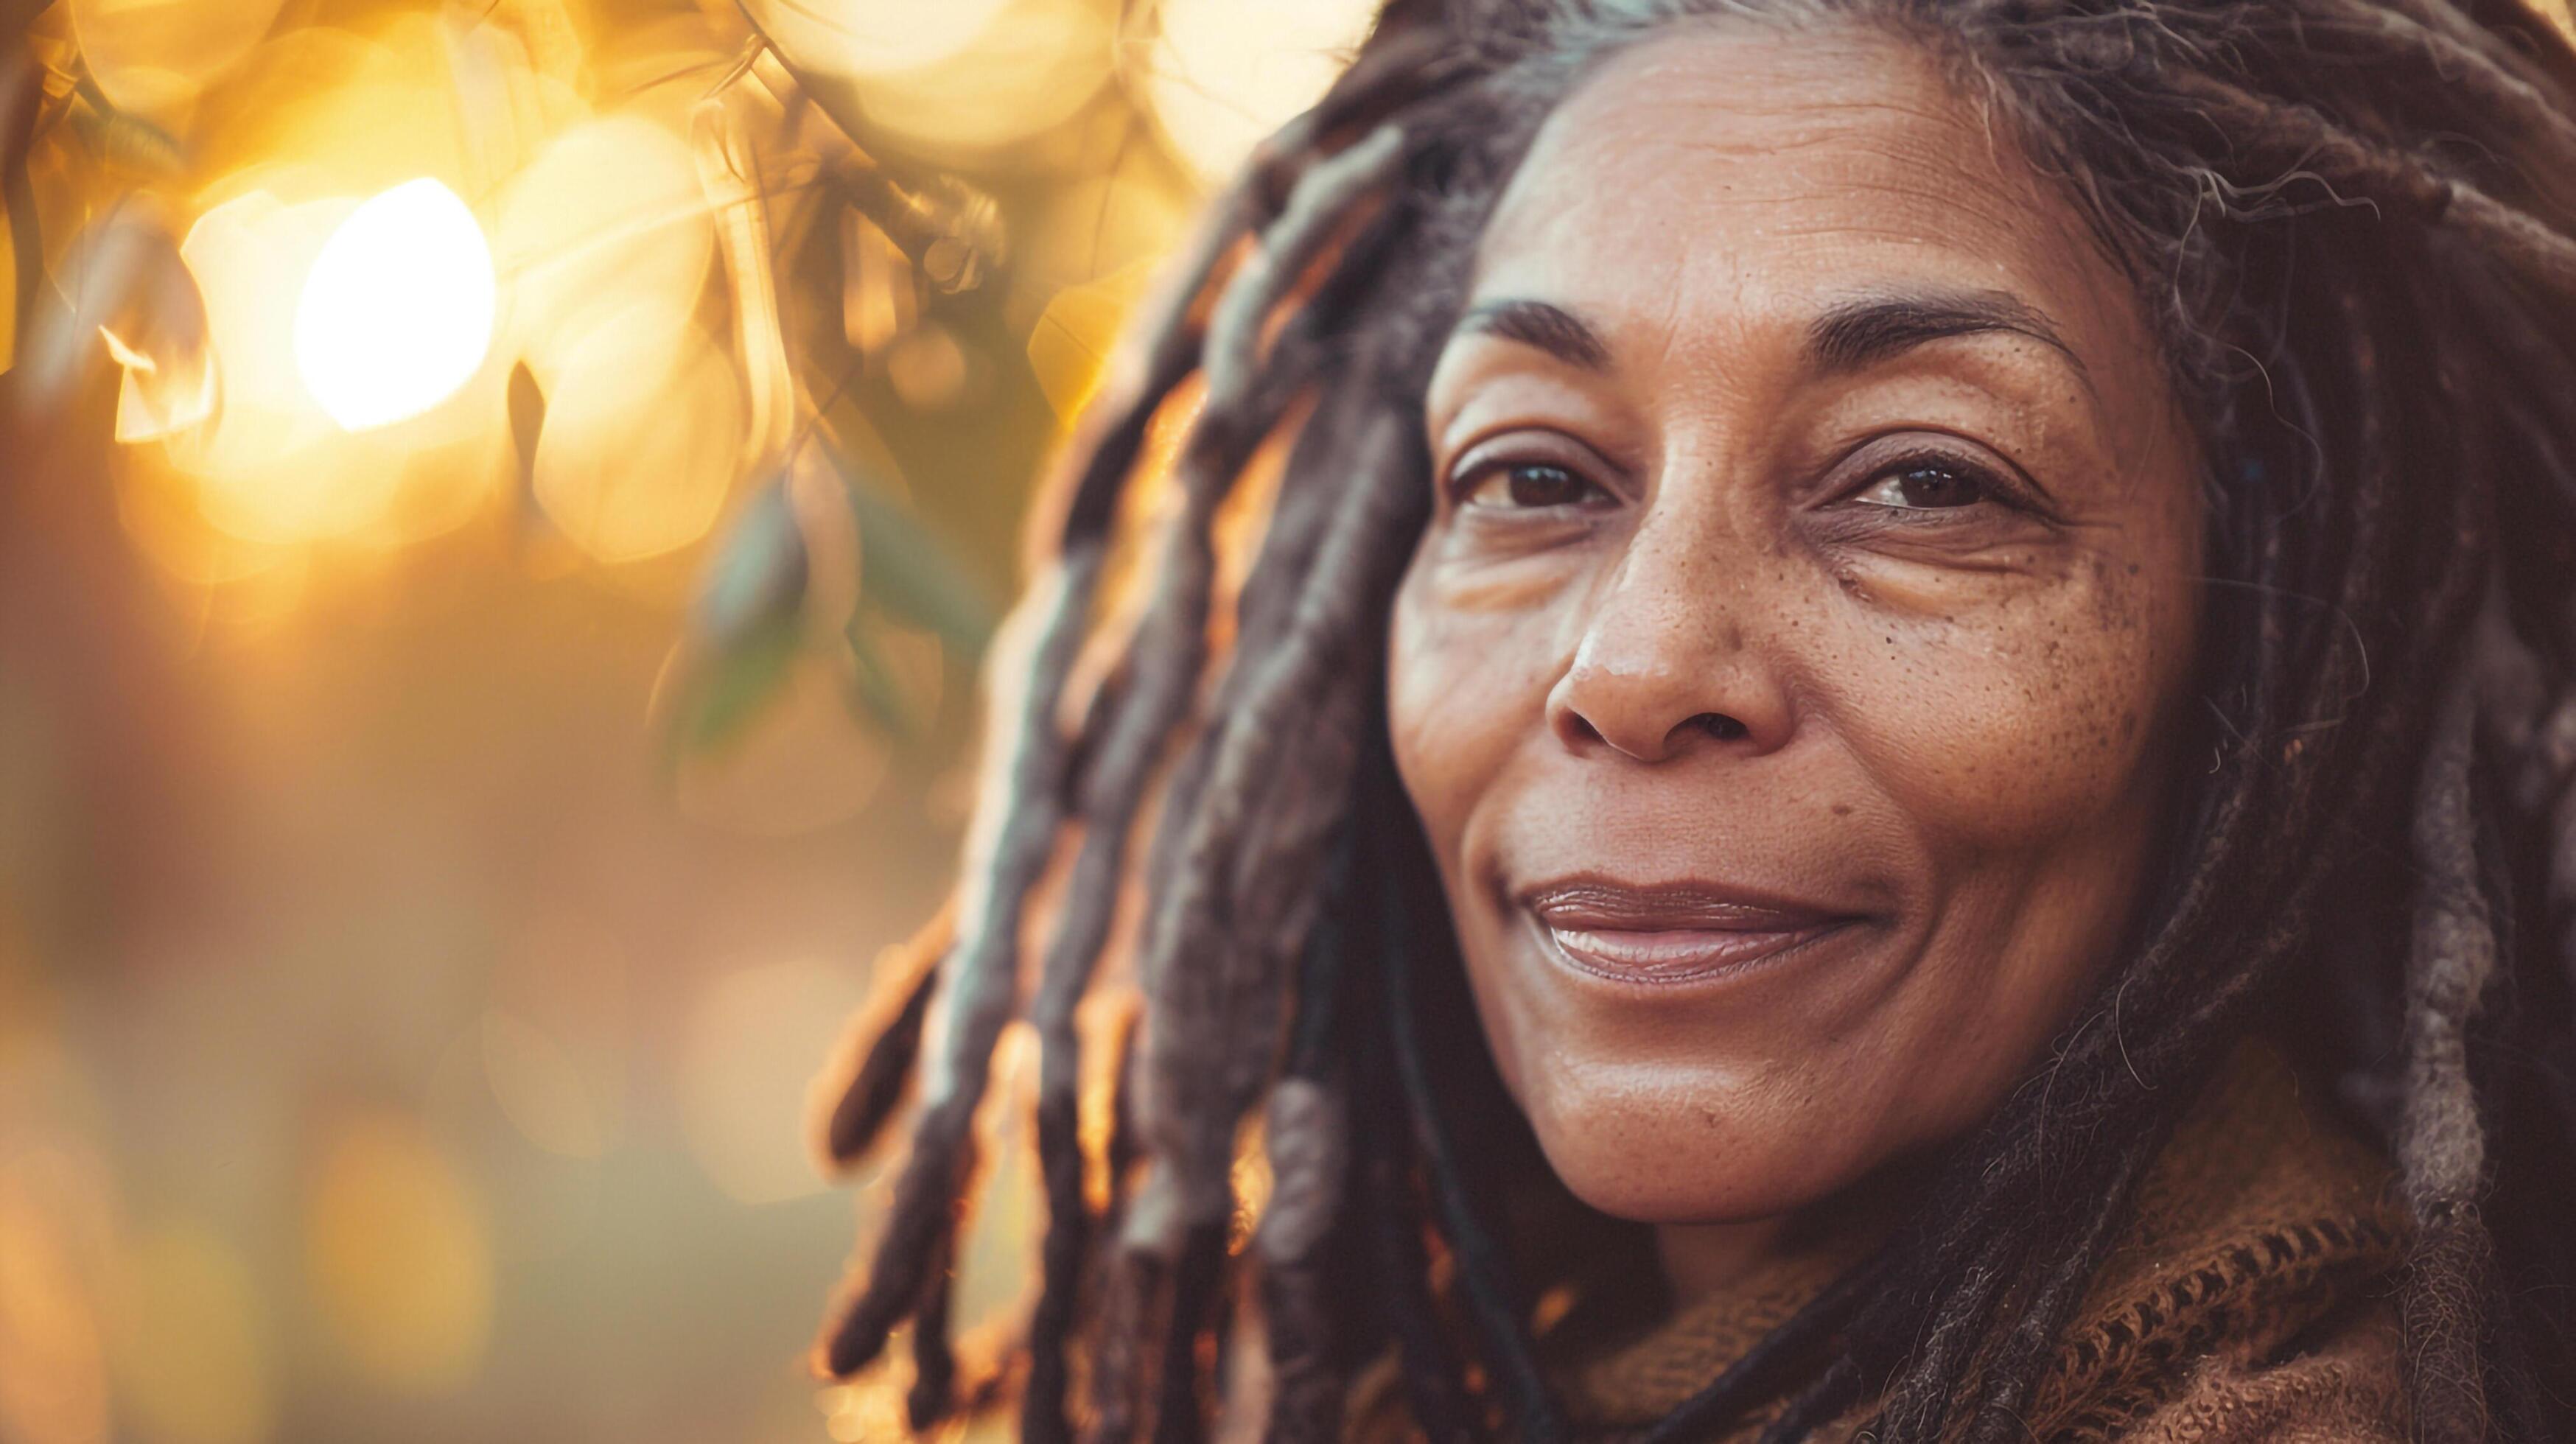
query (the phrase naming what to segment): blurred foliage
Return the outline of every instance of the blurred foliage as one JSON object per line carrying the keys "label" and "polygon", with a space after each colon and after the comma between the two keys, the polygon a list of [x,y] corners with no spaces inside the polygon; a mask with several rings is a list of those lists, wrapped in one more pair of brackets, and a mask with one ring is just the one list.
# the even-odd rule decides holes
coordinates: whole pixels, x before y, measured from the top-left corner
{"label": "blurred foliage", "polygon": [[[774,1441],[884,1437],[887,1380],[816,1386],[797,1367],[814,1300],[848,1245],[847,1205],[814,1174],[797,1127],[805,1087],[864,992],[872,958],[934,905],[967,810],[973,668],[1011,588],[1029,482],[1096,384],[1119,327],[1216,170],[1310,97],[1367,18],[1363,0],[4,0],[0,8],[0,1036],[0,1438],[19,1444],[570,1438]],[[966,1259],[961,1319],[1014,1306],[1032,1219],[998,1208]]]}

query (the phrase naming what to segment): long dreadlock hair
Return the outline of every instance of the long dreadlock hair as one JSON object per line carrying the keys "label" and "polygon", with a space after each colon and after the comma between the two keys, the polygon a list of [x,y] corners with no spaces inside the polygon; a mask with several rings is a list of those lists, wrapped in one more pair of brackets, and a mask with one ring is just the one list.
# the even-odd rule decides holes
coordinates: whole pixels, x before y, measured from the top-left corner
{"label": "long dreadlock hair", "polygon": [[[974,1125],[998,1038],[1024,1017],[1042,1047],[1036,1130],[1049,1220],[1018,1386],[1025,1439],[1194,1440],[1211,1425],[1232,1320],[1260,1319],[1274,1439],[1336,1438],[1353,1367],[1394,1347],[1414,1417],[1433,1440],[1568,1436],[1530,1345],[1531,1282],[1477,1181],[1493,1152],[1467,1135],[1490,1064],[1437,998],[1462,986],[1445,911],[1388,759],[1379,672],[1390,598],[1429,511],[1420,399],[1484,220],[1541,120],[1602,56],[1690,18],[1879,25],[1936,50],[2077,207],[2137,290],[2204,445],[2212,575],[2197,683],[2213,723],[2133,943],[2052,1051],[2050,1087],[2017,1090],[1939,1165],[1931,1199],[1892,1240],[1653,1430],[1656,1441],[1700,1437],[1786,1398],[1765,1439],[1791,1440],[1862,1408],[1878,1440],[2007,1440],[2175,1116],[2239,1036],[2277,1028],[2387,1145],[2414,1232],[2400,1300],[2415,1428],[2424,1440],[2571,1437],[2569,1294],[2576,1281],[2576,1110],[2569,998],[2576,971],[2576,211],[2576,52],[2504,0],[1397,0],[1331,94],[1258,151],[1139,332],[1123,394],[1097,412],[1056,493],[1055,536],[996,677],[989,773],[953,918],[838,1097],[828,1147],[853,1161],[918,1093],[882,1235],[820,1348],[835,1376],[868,1366],[909,1326],[916,1428],[956,1408],[945,1279],[974,1172]],[[1129,973],[1140,1016],[1115,1064],[1114,1128],[1083,1126],[1081,1004],[1142,877]],[[1239,1140],[1257,1131],[1275,1184],[1248,1246],[1229,1240]],[[1159,466],[1148,434],[1179,415],[1186,435]],[[1108,600],[1129,573],[1146,578],[1136,606]]]}

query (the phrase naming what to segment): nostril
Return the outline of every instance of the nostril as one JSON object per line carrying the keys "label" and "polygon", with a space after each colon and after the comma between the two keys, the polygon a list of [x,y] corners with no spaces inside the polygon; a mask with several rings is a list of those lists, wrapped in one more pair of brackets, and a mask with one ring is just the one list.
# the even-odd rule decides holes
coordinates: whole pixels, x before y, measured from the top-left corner
{"label": "nostril", "polygon": [[1702,713],[1690,719],[1685,725],[1697,727],[1718,740],[1734,740],[1747,736],[1748,728],[1739,720],[1723,714],[1711,713]]}
{"label": "nostril", "polygon": [[1602,743],[1604,739],[1598,729],[1579,713],[1571,713],[1569,717],[1569,726],[1574,735],[1574,740],[1583,743]]}

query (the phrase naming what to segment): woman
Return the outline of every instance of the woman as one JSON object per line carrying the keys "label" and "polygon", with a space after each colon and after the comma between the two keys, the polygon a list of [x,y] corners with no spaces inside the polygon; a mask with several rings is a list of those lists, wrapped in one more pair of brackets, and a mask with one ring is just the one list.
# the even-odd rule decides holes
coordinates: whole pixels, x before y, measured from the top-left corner
{"label": "woman", "polygon": [[[1001,727],[954,926],[840,1096],[830,1145],[855,1158],[893,1111],[928,1028],[911,1148],[871,1263],[823,1346],[834,1374],[868,1365],[909,1320],[917,1426],[954,1407],[944,1283],[992,1048],[1021,1015],[1041,1039],[1044,1290],[1010,1376],[1028,1438],[1193,1438],[1216,1422],[1281,1437],[2571,1438],[2569,989],[2570,503],[2576,501],[2576,55],[2532,16],[2487,1],[1401,0],[1329,99],[1274,140],[1226,202],[1065,488],[1059,535],[996,687]],[[1105,952],[1133,974],[1133,1034],[1075,1026]],[[1249,1243],[1229,1238],[1248,1118],[1274,1181]]]}

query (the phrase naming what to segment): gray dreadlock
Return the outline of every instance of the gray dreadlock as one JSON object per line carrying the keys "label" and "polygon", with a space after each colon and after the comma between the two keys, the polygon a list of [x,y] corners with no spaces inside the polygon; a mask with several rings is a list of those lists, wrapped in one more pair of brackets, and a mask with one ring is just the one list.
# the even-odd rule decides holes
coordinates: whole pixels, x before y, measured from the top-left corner
{"label": "gray dreadlock", "polygon": [[[1189,1440],[1206,1432],[1239,1282],[1257,1277],[1276,1439],[1336,1438],[1350,1369],[1393,1344],[1416,1421],[1432,1439],[1567,1437],[1528,1340],[1529,1290],[1461,1130],[1492,1089],[1477,1039],[1444,1036],[1428,990],[1457,987],[1454,943],[1387,757],[1378,663],[1390,598],[1429,508],[1418,407],[1485,217],[1542,118],[1600,57],[1690,18],[1880,24],[1934,48],[2006,118],[2137,286],[2207,451],[2212,599],[2199,675],[2214,765],[2181,806],[2144,926],[2051,1060],[2052,1087],[2019,1091],[1950,1155],[1915,1222],[1654,1429],[1653,1440],[1701,1437],[1785,1399],[1764,1438],[1787,1441],[1865,1407],[1878,1440],[2007,1440],[2192,1085],[2293,996],[2326,1004],[2305,1047],[2388,1142],[2415,1231],[2401,1302],[2417,1431],[2426,1440],[2569,1437],[2576,1136],[2569,1000],[2576,980],[2576,251],[2576,52],[2506,0],[1397,0],[1333,92],[1259,151],[1139,333],[1133,378],[1072,454],[1047,568],[1024,607],[953,937],[938,936],[829,1120],[834,1156],[857,1159],[916,1091],[907,1153],[873,1258],[821,1345],[832,1374],[862,1369],[910,1322],[916,1428],[957,1408],[946,1292],[992,1051],[1022,1005],[1041,1042],[1037,1143],[1050,1217],[1018,1391],[1025,1439]],[[1133,974],[1142,1011],[1103,1159],[1078,1128],[1079,1029],[1128,877],[1147,885]],[[1146,436],[1195,383],[1201,400],[1174,464],[1146,602],[1087,699],[1074,697],[1131,496],[1159,484]],[[1288,447],[1248,574],[1225,583],[1217,521],[1274,441]],[[1276,1186],[1248,1250],[1228,1246],[1237,1136],[1256,1111]],[[1021,959],[1033,895],[1059,887],[1033,971]],[[1095,1162],[1111,1180],[1105,1214],[1083,1187]]]}

